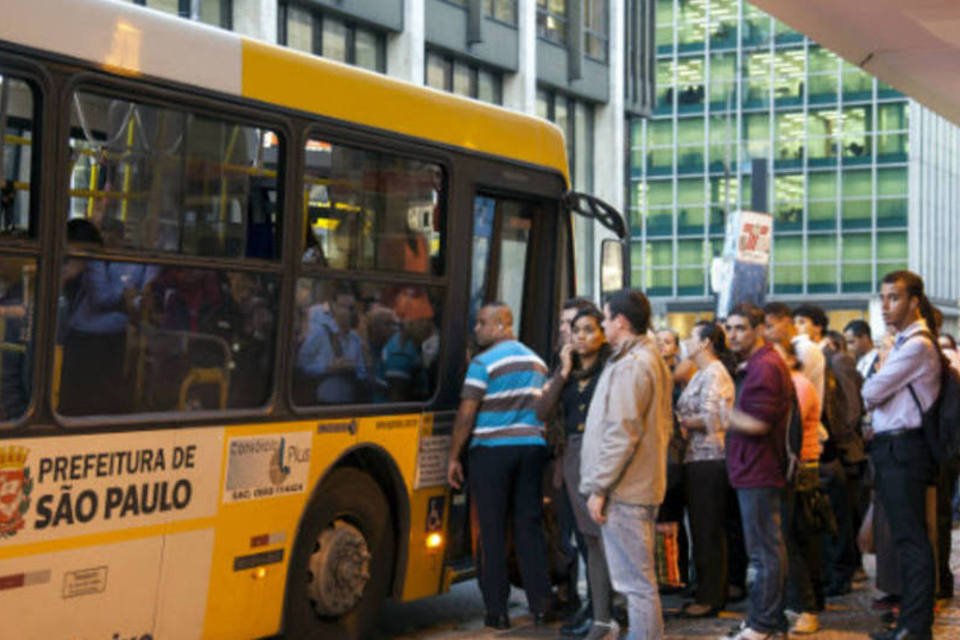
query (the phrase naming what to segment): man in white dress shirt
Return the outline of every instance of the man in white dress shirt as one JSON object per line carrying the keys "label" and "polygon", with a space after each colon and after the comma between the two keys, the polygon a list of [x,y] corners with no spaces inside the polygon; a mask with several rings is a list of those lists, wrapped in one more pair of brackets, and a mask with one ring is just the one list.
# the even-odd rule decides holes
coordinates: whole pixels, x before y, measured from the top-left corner
{"label": "man in white dress shirt", "polygon": [[926,411],[938,396],[940,384],[940,357],[935,343],[933,309],[924,292],[924,283],[917,274],[907,271],[895,271],[884,276],[881,288],[882,313],[885,323],[897,331],[895,345],[878,370],[863,386],[862,393],[866,408],[873,411],[874,437],[870,447],[870,455],[875,467],[877,497],[887,514],[900,564],[902,591],[901,611],[896,628],[873,634],[874,640],[930,640],[933,617],[935,582],[934,554],[925,529],[925,494],[927,485],[934,481],[935,464],[922,429],[922,416],[916,402]]}

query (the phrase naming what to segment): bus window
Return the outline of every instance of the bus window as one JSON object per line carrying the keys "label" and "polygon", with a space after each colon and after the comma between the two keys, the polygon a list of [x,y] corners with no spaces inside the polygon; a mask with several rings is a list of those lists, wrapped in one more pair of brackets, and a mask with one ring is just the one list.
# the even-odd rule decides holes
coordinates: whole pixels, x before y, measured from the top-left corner
{"label": "bus window", "polygon": [[303,262],[340,269],[364,269],[442,275],[442,239],[444,175],[438,165],[375,151],[356,149],[311,138],[305,147],[306,169],[304,195],[308,226],[307,247]]}
{"label": "bus window", "polygon": [[300,406],[419,401],[425,401],[432,397],[437,381],[441,290],[420,285],[382,284],[313,278],[300,278],[297,287],[297,304],[296,351],[293,358],[294,402]]}
{"label": "bus window", "polygon": [[128,262],[68,258],[63,267],[58,334],[62,355],[58,411],[69,416],[129,414],[135,412],[181,411],[263,407],[270,397],[276,328],[275,313],[279,300],[279,279],[275,276],[232,271],[151,265]]}
{"label": "bus window", "polygon": [[533,214],[530,206],[517,200],[477,196],[474,202],[474,246],[472,268],[470,326],[474,324],[477,313],[484,302],[495,300],[504,302],[514,311],[514,335],[521,336],[525,280],[527,273],[527,257],[531,231]]}
{"label": "bus window", "polygon": [[74,93],[69,144],[72,162],[70,177],[70,218],[89,219],[100,229],[108,246],[177,253],[190,256],[277,259],[280,253],[277,165],[281,150],[277,133],[172,108],[155,106],[84,92]]}
{"label": "bus window", "polygon": [[[25,81],[0,72],[0,246],[9,241],[35,238],[36,231],[31,210],[31,175],[33,163],[34,116],[36,103],[34,91]],[[32,338],[37,274],[37,258],[8,255],[0,252],[0,421],[14,421],[24,414],[31,398],[31,380],[33,360]]]}
{"label": "bus window", "polygon": [[29,404],[31,393],[30,378],[33,358],[32,331],[34,307],[36,264],[34,260],[0,255],[0,420],[12,421],[22,416]]}
{"label": "bus window", "polygon": [[13,77],[0,74],[0,141],[0,238],[13,236],[18,237],[35,234],[30,224],[30,198],[34,105],[34,97],[31,88],[24,82]]}

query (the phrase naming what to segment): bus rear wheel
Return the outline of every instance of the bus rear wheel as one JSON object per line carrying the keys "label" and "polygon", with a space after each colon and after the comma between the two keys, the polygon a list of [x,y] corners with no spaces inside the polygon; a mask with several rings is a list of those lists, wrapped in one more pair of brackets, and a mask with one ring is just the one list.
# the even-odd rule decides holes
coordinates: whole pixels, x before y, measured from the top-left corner
{"label": "bus rear wheel", "polygon": [[394,561],[394,538],[389,506],[381,489],[371,477],[357,469],[343,468],[333,472],[314,497],[303,520],[290,564],[287,586],[285,632],[286,638],[338,638],[361,639],[371,636],[382,603],[387,594]]}

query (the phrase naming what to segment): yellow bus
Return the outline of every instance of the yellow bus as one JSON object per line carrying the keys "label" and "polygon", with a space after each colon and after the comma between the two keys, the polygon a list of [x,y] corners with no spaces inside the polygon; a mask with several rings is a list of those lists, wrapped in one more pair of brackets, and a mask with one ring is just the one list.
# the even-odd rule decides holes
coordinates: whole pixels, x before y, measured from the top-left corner
{"label": "yellow bus", "polygon": [[[552,347],[554,310],[573,291],[572,210],[588,215],[623,235],[623,219],[601,203],[569,192],[564,142],[558,129],[542,120],[408,84],[125,4],[98,0],[7,0],[0,23],[0,609],[0,637],[110,639],[368,636],[383,598],[409,600],[439,594],[472,572],[467,497],[445,485],[446,454],[474,316],[482,301],[497,298],[515,308],[517,335],[546,357]],[[622,251],[610,253],[608,287],[620,284]]]}

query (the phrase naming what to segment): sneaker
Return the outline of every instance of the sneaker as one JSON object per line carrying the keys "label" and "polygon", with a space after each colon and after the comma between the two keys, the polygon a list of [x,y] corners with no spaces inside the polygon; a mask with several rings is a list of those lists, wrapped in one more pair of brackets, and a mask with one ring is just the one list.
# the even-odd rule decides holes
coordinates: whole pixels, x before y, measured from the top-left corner
{"label": "sneaker", "polygon": [[786,640],[786,634],[782,632],[768,632],[756,631],[746,626],[745,625],[737,635],[730,637],[733,640]]}
{"label": "sneaker", "polygon": [[619,638],[620,626],[614,621],[608,622],[595,622],[585,637],[584,635],[584,640],[616,640]]}
{"label": "sneaker", "polygon": [[795,634],[802,635],[816,633],[819,629],[819,622],[817,614],[809,612],[803,612],[797,618],[791,627],[790,632]]}

